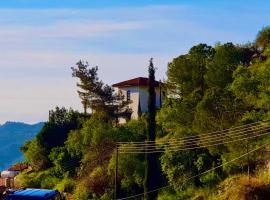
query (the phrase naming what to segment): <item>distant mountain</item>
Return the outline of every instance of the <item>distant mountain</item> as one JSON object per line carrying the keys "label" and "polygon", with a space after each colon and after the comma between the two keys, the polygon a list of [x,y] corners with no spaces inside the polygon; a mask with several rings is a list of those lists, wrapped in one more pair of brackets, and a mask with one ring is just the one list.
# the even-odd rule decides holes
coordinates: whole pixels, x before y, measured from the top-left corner
{"label": "distant mountain", "polygon": [[5,124],[1,125],[0,126],[0,170],[2,170],[19,161],[23,160],[23,156],[21,152],[20,151],[20,147],[27,141],[34,138],[39,131],[40,131],[44,124],[43,122],[31,125],[23,123],[17,122],[6,122]]}

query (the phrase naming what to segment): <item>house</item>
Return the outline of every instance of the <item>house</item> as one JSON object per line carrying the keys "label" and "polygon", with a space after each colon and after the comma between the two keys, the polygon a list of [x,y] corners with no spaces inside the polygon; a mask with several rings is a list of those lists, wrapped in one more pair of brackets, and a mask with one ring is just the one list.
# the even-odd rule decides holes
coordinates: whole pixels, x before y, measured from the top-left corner
{"label": "house", "polygon": [[[112,86],[118,90],[118,92],[122,93],[127,101],[131,101],[131,102],[128,106],[128,108],[132,111],[130,119],[138,119],[140,114],[148,111],[148,83],[149,79],[144,77],[140,77],[132,79],[113,84]],[[156,93],[156,108],[160,108],[162,104],[162,102],[166,94],[164,90],[163,90],[161,86],[161,82],[156,81],[155,83]],[[127,121],[124,119],[120,118],[119,121],[120,123],[124,123]]]}
{"label": "house", "polygon": [[13,188],[14,186],[14,181],[16,176],[21,172],[29,168],[28,167],[28,166],[24,164],[19,164],[21,163],[14,165],[8,169],[1,172],[0,181],[0,185],[3,186],[8,187],[9,189],[9,187]]}

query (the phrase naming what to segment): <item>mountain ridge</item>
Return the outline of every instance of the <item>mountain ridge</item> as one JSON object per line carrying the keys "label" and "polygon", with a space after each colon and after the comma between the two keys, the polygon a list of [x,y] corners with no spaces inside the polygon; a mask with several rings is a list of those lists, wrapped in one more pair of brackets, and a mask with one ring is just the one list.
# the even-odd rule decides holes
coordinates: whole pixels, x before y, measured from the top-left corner
{"label": "mountain ridge", "polygon": [[33,139],[39,131],[40,131],[44,124],[44,122],[40,122],[33,124],[29,124],[22,122],[16,122],[8,121],[1,125],[0,126],[0,153],[1,151],[0,160],[0,170],[4,170],[3,169],[8,167],[16,162],[22,161],[23,159],[23,155],[20,151],[20,147],[27,141]]}

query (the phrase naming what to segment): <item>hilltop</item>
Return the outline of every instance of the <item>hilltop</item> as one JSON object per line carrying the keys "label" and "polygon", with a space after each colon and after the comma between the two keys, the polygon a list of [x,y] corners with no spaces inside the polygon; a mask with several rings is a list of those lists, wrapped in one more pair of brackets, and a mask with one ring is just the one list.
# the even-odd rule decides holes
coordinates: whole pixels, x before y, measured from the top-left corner
{"label": "hilltop", "polygon": [[20,151],[20,147],[27,141],[35,137],[42,127],[43,127],[44,123],[42,122],[31,125],[29,124],[18,122],[7,122],[2,125],[0,125],[0,150],[1,154],[0,161],[0,170],[4,169],[4,168],[9,166],[15,162],[22,160],[23,156],[21,152]]}

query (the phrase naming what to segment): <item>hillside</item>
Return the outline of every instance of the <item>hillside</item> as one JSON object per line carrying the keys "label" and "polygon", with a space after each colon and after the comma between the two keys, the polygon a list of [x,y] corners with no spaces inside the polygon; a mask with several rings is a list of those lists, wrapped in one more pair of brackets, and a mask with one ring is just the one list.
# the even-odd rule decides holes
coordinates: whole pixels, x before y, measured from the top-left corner
{"label": "hillside", "polygon": [[32,125],[27,124],[18,122],[6,122],[5,124],[1,125],[0,126],[0,150],[1,154],[0,159],[0,170],[4,169],[4,168],[9,166],[15,162],[22,160],[23,155],[20,151],[20,148],[26,141],[31,139],[35,137],[35,136],[43,126],[44,123],[39,123]]}

